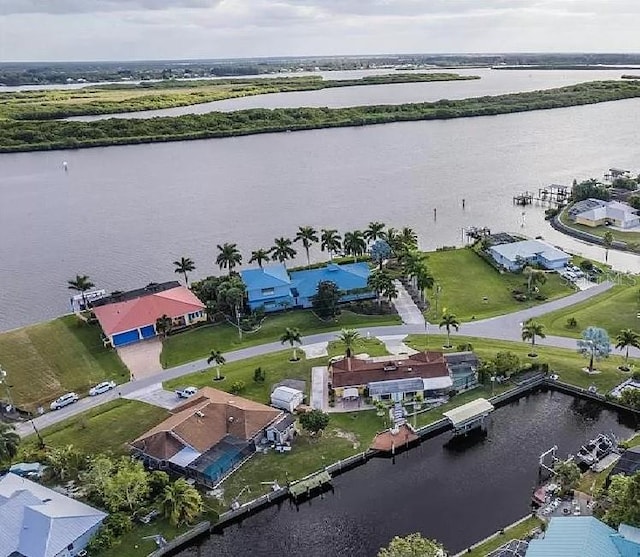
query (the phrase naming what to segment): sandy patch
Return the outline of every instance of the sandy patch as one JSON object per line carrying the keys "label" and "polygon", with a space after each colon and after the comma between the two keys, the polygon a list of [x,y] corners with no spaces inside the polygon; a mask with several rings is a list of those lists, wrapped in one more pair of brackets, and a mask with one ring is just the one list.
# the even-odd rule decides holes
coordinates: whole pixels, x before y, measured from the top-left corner
{"label": "sandy patch", "polygon": [[160,340],[156,338],[116,349],[118,354],[131,373],[131,380],[139,379],[148,377],[162,370],[160,362],[160,356],[162,349],[162,344]]}
{"label": "sandy patch", "polygon": [[351,432],[347,432],[339,429],[335,429],[334,434],[336,437],[346,439],[352,443],[354,449],[357,449],[360,445],[360,444],[355,434]]}

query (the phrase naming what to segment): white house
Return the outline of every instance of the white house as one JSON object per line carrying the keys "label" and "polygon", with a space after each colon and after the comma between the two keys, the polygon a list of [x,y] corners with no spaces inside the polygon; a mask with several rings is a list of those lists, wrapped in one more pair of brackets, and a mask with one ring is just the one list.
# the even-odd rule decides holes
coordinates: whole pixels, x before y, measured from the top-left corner
{"label": "white house", "polygon": [[489,248],[488,252],[495,261],[501,266],[510,271],[516,271],[529,264],[539,265],[548,270],[555,270],[564,268],[570,260],[570,256],[564,252],[543,241],[537,240],[526,240],[517,242],[494,245]]}
{"label": "white house", "polygon": [[302,404],[304,399],[304,392],[285,386],[279,386],[271,393],[271,405],[275,407],[290,412],[294,412],[295,408]]}
{"label": "white house", "polygon": [[13,473],[9,473],[0,479],[0,557],[74,557],[82,551],[99,528],[107,514]]}
{"label": "white house", "polygon": [[630,229],[640,227],[640,217],[635,209],[628,204],[614,201],[602,202],[598,206],[592,207],[585,211],[575,214],[574,219],[576,223],[591,227],[605,226],[610,225],[623,229]]}

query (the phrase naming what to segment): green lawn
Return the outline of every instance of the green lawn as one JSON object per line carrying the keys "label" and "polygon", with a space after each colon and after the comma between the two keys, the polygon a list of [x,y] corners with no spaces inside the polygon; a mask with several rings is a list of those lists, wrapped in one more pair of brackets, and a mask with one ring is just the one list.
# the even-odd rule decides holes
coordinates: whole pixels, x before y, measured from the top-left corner
{"label": "green lawn", "polygon": [[634,231],[630,231],[626,232],[618,230],[605,226],[592,227],[579,224],[573,222],[568,219],[566,211],[564,211],[560,216],[560,221],[567,226],[576,230],[602,238],[606,232],[611,232],[615,240],[627,243],[636,243],[640,242],[640,232]]}
{"label": "green lawn", "polygon": [[68,391],[75,391],[79,394],[86,394],[90,387],[104,380],[111,379],[119,383],[129,380],[129,373],[115,351],[104,348],[101,338],[101,332],[98,325],[89,325],[79,320],[74,316],[67,316],[47,322],[30,326],[0,334],[0,361],[7,374],[13,400],[17,406],[33,410],[39,405],[43,405]]}
{"label": "green lawn", "polygon": [[[545,301],[535,301],[519,302],[512,297],[513,289],[526,290],[526,280],[521,274],[501,273],[469,248],[447,251],[431,252],[427,254],[427,264],[436,282],[436,286],[428,293],[432,305],[426,317],[432,322],[438,322],[444,310],[453,313],[462,321],[468,321],[474,318],[481,319],[504,314],[534,306]],[[575,292],[557,273],[547,274],[547,282],[540,287],[540,293],[550,300],[565,296]]]}
{"label": "green lawn", "polygon": [[494,538],[482,544],[465,555],[471,557],[485,557],[493,551],[511,540],[518,539],[523,539],[530,533],[541,525],[541,520],[535,517],[529,517],[528,519],[517,525],[511,528],[507,528],[504,532],[498,535]]}
{"label": "green lawn", "polygon": [[[604,394],[629,376],[616,369],[623,363],[623,358],[619,356],[612,356],[607,359],[597,362],[595,367],[602,373],[590,375],[581,370],[588,365],[588,360],[575,351],[560,348],[541,346],[536,346],[536,352],[539,356],[534,360],[540,363],[547,362],[551,370],[559,374],[560,380],[586,389],[592,384],[597,387],[599,393]],[[518,355],[522,362],[534,362],[527,355],[530,351],[530,345],[526,343],[457,336],[452,339],[454,345],[461,343],[470,343],[480,359],[485,359],[493,357],[497,351],[510,351]],[[418,348],[424,349],[425,340],[423,335],[410,335],[405,342],[409,345]],[[431,347],[440,346],[446,342],[446,335],[429,335],[429,343]]]}
{"label": "green lawn", "polygon": [[[128,454],[126,444],[157,424],[168,416],[168,412],[164,409],[141,402],[122,399],[118,399],[89,410],[81,414],[39,431],[47,446],[61,447],[71,445],[85,452],[92,454],[111,452],[115,454]],[[38,441],[33,433],[24,442],[26,446],[33,446]]]}
{"label": "green lawn", "polygon": [[242,340],[239,339],[237,329],[228,324],[208,326],[195,329],[171,336],[164,341],[161,362],[164,367],[170,367],[208,356],[213,348],[224,352],[249,346],[278,341],[286,328],[298,328],[304,336],[344,328],[358,328],[400,324],[401,320],[397,315],[377,316],[358,315],[344,310],[335,322],[321,322],[310,310],[296,310],[267,316],[259,331],[252,333],[245,333]]}
{"label": "green lawn", "polygon": [[[589,326],[598,326],[606,329],[612,339],[621,329],[630,328],[640,332],[640,320],[637,316],[640,311],[640,291],[639,286],[635,285],[619,285],[601,294],[586,301],[545,315],[537,320],[545,325],[547,334],[563,336],[580,337],[582,330]],[[577,326],[573,328],[567,328],[567,319],[572,317],[577,320]]]}

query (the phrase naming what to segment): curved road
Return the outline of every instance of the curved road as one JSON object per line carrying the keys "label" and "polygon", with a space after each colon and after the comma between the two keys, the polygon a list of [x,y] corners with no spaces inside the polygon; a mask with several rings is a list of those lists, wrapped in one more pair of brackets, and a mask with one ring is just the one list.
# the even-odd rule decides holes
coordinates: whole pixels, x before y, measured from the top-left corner
{"label": "curved road", "polygon": [[[505,315],[463,324],[458,331],[451,334],[500,340],[521,341],[521,324],[529,318],[536,317],[581,302],[610,289],[614,285],[610,282],[605,282],[592,288],[534,307]],[[39,430],[117,398],[121,395],[127,395],[165,381],[199,371],[204,371],[210,367],[205,358],[158,372],[150,377],[121,384],[117,388],[102,395],[82,398],[79,402],[54,412],[49,412],[32,420]],[[362,335],[383,336],[430,333],[435,325],[401,325],[365,328],[359,330]],[[227,363],[284,350],[281,342],[272,342],[224,353]],[[537,344],[570,349],[576,349],[576,338],[548,336],[544,339],[538,339]],[[334,340],[338,332],[334,331],[303,337],[303,345],[312,344]],[[35,432],[30,421],[17,424],[16,429],[20,436],[24,437]],[[632,348],[629,352],[632,357],[640,358],[640,351]]]}

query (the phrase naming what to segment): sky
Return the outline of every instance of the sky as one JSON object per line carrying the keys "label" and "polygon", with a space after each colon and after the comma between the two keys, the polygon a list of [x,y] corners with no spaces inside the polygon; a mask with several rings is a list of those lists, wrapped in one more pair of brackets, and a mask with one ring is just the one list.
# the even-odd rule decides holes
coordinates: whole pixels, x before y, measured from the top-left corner
{"label": "sky", "polygon": [[402,53],[580,52],[640,52],[640,0],[0,0],[0,61],[103,60],[166,59]]}

